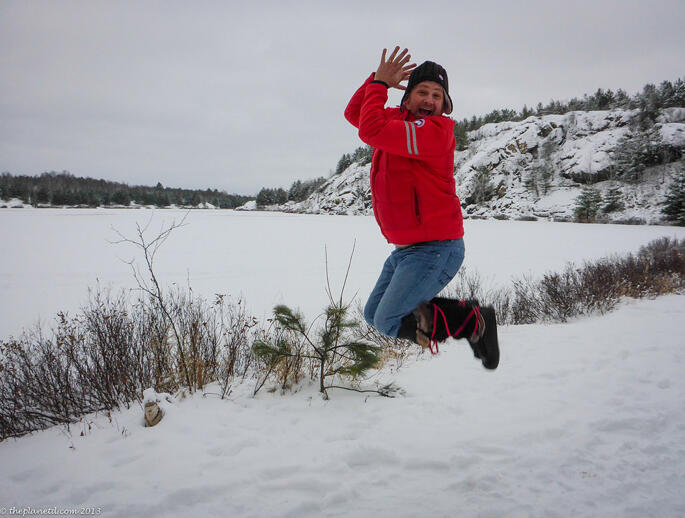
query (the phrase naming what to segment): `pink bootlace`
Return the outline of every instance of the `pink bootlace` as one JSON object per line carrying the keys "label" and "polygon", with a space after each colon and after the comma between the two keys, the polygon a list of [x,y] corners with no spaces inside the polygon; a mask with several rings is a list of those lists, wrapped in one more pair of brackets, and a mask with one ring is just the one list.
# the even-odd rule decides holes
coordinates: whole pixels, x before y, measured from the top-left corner
{"label": "pink bootlace", "polygon": [[[480,309],[478,305],[474,307],[457,331],[453,333],[450,332],[446,317],[442,309],[435,304],[433,304],[434,308],[433,329],[429,344],[430,353],[435,354],[439,353],[438,343],[435,338],[437,317],[438,310],[443,318],[446,329],[449,337],[456,337],[459,335],[471,318],[475,315],[476,318],[474,330],[472,336],[477,334],[479,324],[479,320]],[[460,301],[460,306],[465,307],[466,305],[466,301]]]}

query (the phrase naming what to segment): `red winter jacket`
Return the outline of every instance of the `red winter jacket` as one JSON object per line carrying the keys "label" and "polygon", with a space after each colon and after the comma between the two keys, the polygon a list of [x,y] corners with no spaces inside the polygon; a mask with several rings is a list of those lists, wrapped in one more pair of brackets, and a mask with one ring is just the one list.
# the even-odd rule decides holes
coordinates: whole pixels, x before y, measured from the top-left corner
{"label": "red winter jacket", "polygon": [[455,145],[454,122],[445,116],[432,116],[417,120],[407,109],[384,108],[388,98],[386,85],[373,82],[373,73],[354,94],[345,111],[345,118],[358,129],[361,140],[374,148],[371,169],[371,189],[374,214],[384,236],[391,244],[406,245],[424,241],[455,239],[463,237],[463,222],[460,203],[455,191],[455,183],[453,174]]}

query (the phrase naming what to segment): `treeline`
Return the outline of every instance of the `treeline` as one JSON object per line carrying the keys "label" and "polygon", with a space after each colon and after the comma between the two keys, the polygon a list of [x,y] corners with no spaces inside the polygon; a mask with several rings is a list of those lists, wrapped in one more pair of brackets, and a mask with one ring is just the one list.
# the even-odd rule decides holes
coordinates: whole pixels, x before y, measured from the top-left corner
{"label": "treeline", "polygon": [[622,88],[616,91],[599,89],[592,95],[585,94],[582,99],[574,98],[566,102],[551,100],[546,106],[539,102],[535,109],[525,106],[519,111],[508,109],[494,110],[486,115],[479,117],[473,116],[470,120],[466,118],[460,121],[455,121],[455,136],[457,140],[457,149],[462,150],[466,149],[468,145],[467,132],[475,130],[486,124],[508,121],[521,121],[533,115],[538,116],[553,114],[563,114],[573,111],[590,111],[620,109],[639,109],[638,119],[643,126],[656,122],[656,118],[660,109],[672,107],[685,107],[685,80],[678,79],[673,83],[669,81],[664,81],[658,86],[651,84],[645,85],[642,91],[631,97]]}
{"label": "treeline", "polygon": [[[278,205],[286,203],[289,201],[299,202],[304,200],[308,197],[326,182],[326,178],[320,177],[313,180],[305,181],[298,180],[294,182],[288,191],[282,188],[262,188],[257,195],[256,200],[258,206]],[[366,145],[357,148],[353,153],[343,154],[339,160],[333,174],[338,175],[354,163],[358,163],[364,165],[370,163],[373,150],[370,146]]]}
{"label": "treeline", "polygon": [[323,176],[313,180],[305,181],[298,180],[293,183],[288,191],[282,188],[262,188],[257,195],[256,200],[258,206],[264,206],[278,204],[283,204],[289,201],[293,201],[297,202],[305,200],[312,193],[322,185],[326,180]]}
{"label": "treeline", "polygon": [[132,202],[139,205],[152,205],[160,207],[174,206],[196,206],[205,203],[221,208],[235,208],[255,198],[234,194],[229,194],[215,189],[195,190],[165,187],[160,183],[153,187],[147,186],[130,186],[126,184],[99,179],[76,177],[65,170],[61,172],[45,172],[38,176],[12,175],[6,172],[0,175],[0,199],[8,200],[15,197],[27,204],[35,205],[81,206],[94,207],[116,205],[128,206]]}
{"label": "treeline", "polygon": [[[623,195],[618,187],[609,189],[603,196],[598,189],[587,185],[575,201],[574,215],[577,222],[602,222],[604,216],[612,212],[624,210]],[[665,199],[662,203],[662,212],[667,220],[678,226],[685,226],[685,173],[681,173],[679,177],[672,182],[667,191]]]}
{"label": "treeline", "polygon": [[343,154],[339,160],[335,170],[335,175],[340,174],[351,165],[354,163],[358,163],[361,165],[365,165],[371,162],[373,150],[371,146],[365,145],[357,148],[353,153],[347,154]]}

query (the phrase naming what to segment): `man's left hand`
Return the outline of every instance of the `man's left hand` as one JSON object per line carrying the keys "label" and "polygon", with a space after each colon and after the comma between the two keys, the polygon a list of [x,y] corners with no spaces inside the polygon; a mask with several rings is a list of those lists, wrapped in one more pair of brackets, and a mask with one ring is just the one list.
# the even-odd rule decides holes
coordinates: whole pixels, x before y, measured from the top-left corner
{"label": "man's left hand", "polygon": [[406,90],[406,87],[400,84],[403,81],[408,80],[412,70],[416,67],[416,63],[407,64],[411,57],[406,48],[398,54],[400,47],[396,46],[391,55],[386,59],[387,49],[383,49],[380,64],[375,74],[374,80],[385,82],[389,87],[393,87],[402,90]]}

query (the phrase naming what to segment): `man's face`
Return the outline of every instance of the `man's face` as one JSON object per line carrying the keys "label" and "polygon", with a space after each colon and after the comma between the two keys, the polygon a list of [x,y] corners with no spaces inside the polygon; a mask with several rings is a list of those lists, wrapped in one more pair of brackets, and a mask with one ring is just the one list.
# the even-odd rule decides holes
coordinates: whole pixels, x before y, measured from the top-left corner
{"label": "man's face", "polygon": [[441,85],[432,81],[424,81],[415,86],[411,91],[404,103],[404,107],[417,118],[421,118],[432,115],[437,116],[442,115],[443,111],[443,89]]}

